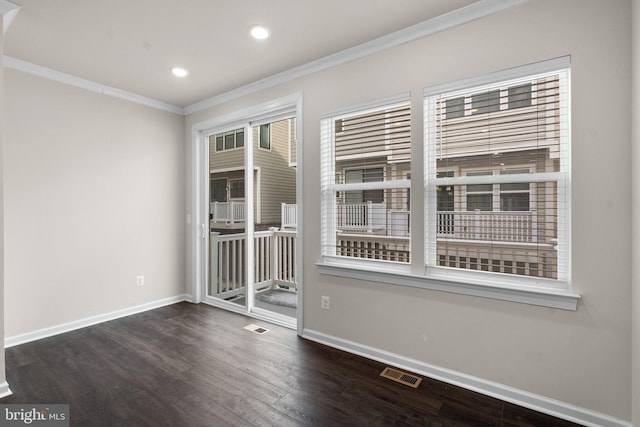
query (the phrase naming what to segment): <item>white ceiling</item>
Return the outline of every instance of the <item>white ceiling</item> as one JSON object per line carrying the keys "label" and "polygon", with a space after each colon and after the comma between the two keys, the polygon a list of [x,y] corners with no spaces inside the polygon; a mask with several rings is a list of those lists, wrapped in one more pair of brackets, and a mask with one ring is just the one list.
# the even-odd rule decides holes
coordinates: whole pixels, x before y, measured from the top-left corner
{"label": "white ceiling", "polygon": [[[5,35],[5,55],[51,69],[182,107],[201,101],[419,23],[473,3],[478,0],[54,0],[10,0],[21,8]],[[270,28],[272,37],[264,41],[253,40],[247,32],[252,24],[262,24]],[[169,71],[173,66],[182,66],[191,72],[185,80],[174,77]]]}

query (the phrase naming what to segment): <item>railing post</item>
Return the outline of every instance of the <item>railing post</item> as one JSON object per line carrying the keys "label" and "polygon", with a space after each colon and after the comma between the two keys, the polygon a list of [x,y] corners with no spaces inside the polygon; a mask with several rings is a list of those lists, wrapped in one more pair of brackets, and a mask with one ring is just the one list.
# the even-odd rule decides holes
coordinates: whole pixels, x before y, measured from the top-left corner
{"label": "railing post", "polygon": [[282,228],[286,227],[288,225],[289,219],[286,211],[286,207],[285,203],[281,203],[281,224],[280,224]]}
{"label": "railing post", "polygon": [[475,209],[474,212],[475,212],[474,219],[474,238],[477,240],[481,239],[480,238],[480,228],[481,222],[480,213],[480,209]]}
{"label": "railing post", "polygon": [[275,289],[277,281],[280,277],[279,270],[280,249],[278,239],[276,232],[278,231],[278,227],[270,227],[269,230],[271,233],[270,237],[271,243],[270,241],[271,263],[271,287]]}
{"label": "railing post", "polygon": [[[220,293],[220,289],[217,288],[219,283],[218,278],[218,241],[220,234],[219,232],[211,232],[209,240],[210,244],[209,253],[209,283],[207,287],[208,289],[208,295],[214,295]],[[216,287],[214,293],[214,283]]]}
{"label": "railing post", "polygon": [[236,220],[235,215],[236,217],[236,208],[235,206],[236,202],[231,200],[228,206],[228,214],[227,212],[228,221],[234,223]]}
{"label": "railing post", "polygon": [[212,210],[213,210],[212,216],[212,220],[215,222],[219,222],[216,220],[218,219],[217,214],[217,206],[218,202],[216,201],[215,200],[212,204],[213,206]]}
{"label": "railing post", "polygon": [[373,229],[372,227],[373,223],[373,212],[372,205],[373,205],[372,201],[367,201],[366,206],[366,211],[367,231],[368,233],[372,233]]}
{"label": "railing post", "polygon": [[538,234],[537,219],[537,211],[536,209],[532,209],[530,213],[531,229],[531,242],[533,243],[537,243],[538,241],[538,237],[537,232]]}

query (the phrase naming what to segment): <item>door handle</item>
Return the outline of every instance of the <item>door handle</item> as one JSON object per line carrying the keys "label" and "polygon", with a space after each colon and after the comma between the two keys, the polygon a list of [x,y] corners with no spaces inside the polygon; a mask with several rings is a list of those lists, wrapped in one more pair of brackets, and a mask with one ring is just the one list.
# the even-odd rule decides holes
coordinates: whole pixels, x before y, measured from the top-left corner
{"label": "door handle", "polygon": [[201,233],[201,238],[204,239],[206,238],[206,233],[207,229],[205,224],[201,224],[201,229],[202,235]]}

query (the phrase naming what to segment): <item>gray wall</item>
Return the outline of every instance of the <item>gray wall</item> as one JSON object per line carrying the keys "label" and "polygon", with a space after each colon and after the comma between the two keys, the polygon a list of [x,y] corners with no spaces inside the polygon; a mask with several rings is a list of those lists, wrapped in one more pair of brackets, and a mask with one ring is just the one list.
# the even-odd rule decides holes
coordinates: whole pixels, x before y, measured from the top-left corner
{"label": "gray wall", "polygon": [[[4,118],[4,102],[0,102],[0,338],[0,342],[4,343],[5,329],[5,325],[4,282],[5,271],[4,264],[4,245],[4,168],[5,170],[3,157],[4,147],[4,135],[5,131]],[[0,384],[4,383],[6,379],[5,364],[5,354],[3,350],[0,355]],[[3,57],[4,39],[3,20],[0,14],[0,64],[2,66]],[[4,67],[0,66],[0,100],[4,100]]]}
{"label": "gray wall", "polygon": [[640,426],[640,119],[640,0],[632,0],[633,13],[632,17],[633,71],[633,92],[632,125],[633,175],[632,179],[633,191],[633,258],[632,262],[633,268],[633,298],[632,341],[633,345],[632,356],[632,376],[633,382],[632,399],[633,425]]}
{"label": "gray wall", "polygon": [[[631,82],[630,1],[537,0],[461,26],[247,96],[187,117],[185,138],[189,160],[192,124],[298,92],[304,91],[304,161],[303,168],[304,242],[304,328],[523,390],[626,420],[631,420],[631,293],[631,239],[630,86]],[[422,174],[422,91],[424,87],[566,55],[572,56],[572,245],[572,289],[583,296],[576,312],[320,275],[315,264],[320,258],[319,120],[322,113],[408,91],[412,93],[413,192],[419,193]],[[414,247],[421,247],[422,226],[414,220]],[[331,311],[320,310],[320,296],[331,296]],[[187,186],[187,206],[191,206],[191,189]],[[191,263],[191,248],[187,244],[187,261]],[[187,283],[191,283],[191,271],[187,271]],[[420,248],[413,255],[423,257]]]}
{"label": "gray wall", "polygon": [[[5,177],[5,335],[9,337],[184,294],[184,215],[183,202],[184,182],[183,117],[55,82],[5,68],[5,112],[6,116],[4,169]],[[145,286],[137,287],[136,275],[145,275]]]}

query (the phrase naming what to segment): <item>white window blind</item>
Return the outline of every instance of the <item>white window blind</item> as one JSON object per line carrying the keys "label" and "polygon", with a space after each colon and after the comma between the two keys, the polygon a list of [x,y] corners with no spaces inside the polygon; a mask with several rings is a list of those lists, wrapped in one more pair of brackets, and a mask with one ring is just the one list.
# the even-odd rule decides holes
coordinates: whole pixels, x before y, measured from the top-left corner
{"label": "white window blind", "polygon": [[448,85],[445,91],[425,90],[425,251],[427,272],[437,270],[445,274],[473,274],[477,272],[498,273],[509,276],[524,276],[559,282],[568,282],[570,206],[569,193],[569,64],[558,69],[483,84],[465,83]]}
{"label": "white window blind", "polygon": [[358,107],[348,111],[325,116],[321,121],[322,167],[322,251],[324,257],[334,257],[355,262],[391,262],[405,264],[410,263],[410,160],[411,156],[410,125],[410,105],[407,97],[403,99],[372,106]]}

